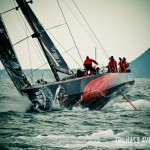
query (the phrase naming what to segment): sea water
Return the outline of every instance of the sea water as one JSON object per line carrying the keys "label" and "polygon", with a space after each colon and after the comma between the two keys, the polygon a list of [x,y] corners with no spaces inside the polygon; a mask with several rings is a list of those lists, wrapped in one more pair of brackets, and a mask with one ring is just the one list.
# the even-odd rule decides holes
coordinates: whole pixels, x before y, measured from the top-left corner
{"label": "sea water", "polygon": [[131,90],[126,94],[133,104],[138,110],[137,111],[121,96],[115,98],[111,100],[112,101],[101,110],[99,111],[91,111],[87,109],[83,109],[80,107],[76,107],[71,110],[61,110],[57,109],[57,111],[37,113],[27,113],[26,110],[30,107],[31,103],[29,101],[26,97],[22,97],[15,88],[9,78],[0,78],[0,150],[6,149],[15,150],[21,149],[30,150],[34,149],[43,150],[48,149],[53,150],[59,150],[72,149],[79,150],[114,149],[140,149],[150,149],[150,78],[142,79],[135,79],[135,83]]}

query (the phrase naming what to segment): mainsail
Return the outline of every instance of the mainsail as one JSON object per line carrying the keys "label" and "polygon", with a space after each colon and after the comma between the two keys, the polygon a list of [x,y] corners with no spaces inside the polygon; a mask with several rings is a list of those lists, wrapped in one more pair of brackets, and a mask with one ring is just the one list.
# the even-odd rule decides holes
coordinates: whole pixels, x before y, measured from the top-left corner
{"label": "mainsail", "polygon": [[38,19],[35,15],[31,8],[29,6],[26,0],[16,0],[17,4],[18,2],[19,7],[26,18],[34,33],[32,37],[36,37],[39,41],[41,45],[43,48],[44,54],[45,54],[48,61],[48,62],[53,64],[53,67],[50,68],[55,69],[55,71],[61,71],[59,72],[70,73],[68,72],[69,68],[68,65],[66,63],[63,58],[60,54],[59,52],[52,41],[49,37],[42,25]]}
{"label": "mainsail", "polygon": [[11,43],[5,26],[2,18],[0,14],[0,59],[8,74],[12,80],[14,84],[20,93],[21,93],[21,88],[25,87],[26,86],[30,85],[30,84],[27,79],[22,70],[16,55]]}

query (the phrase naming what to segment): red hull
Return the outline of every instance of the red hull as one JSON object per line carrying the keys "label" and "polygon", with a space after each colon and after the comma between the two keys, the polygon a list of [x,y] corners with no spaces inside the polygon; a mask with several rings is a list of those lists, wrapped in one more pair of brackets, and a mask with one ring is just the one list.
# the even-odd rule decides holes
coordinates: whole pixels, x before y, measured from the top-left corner
{"label": "red hull", "polygon": [[110,99],[113,94],[117,95],[121,93],[122,92],[129,90],[129,86],[125,86],[128,85],[133,85],[134,81],[135,80],[129,80],[129,77],[126,76],[126,74],[114,73],[110,73],[108,74],[107,74],[94,80],[93,80],[87,84],[83,92],[82,98],[81,100],[81,104],[85,107],[87,107],[91,109],[100,109],[106,105]]}

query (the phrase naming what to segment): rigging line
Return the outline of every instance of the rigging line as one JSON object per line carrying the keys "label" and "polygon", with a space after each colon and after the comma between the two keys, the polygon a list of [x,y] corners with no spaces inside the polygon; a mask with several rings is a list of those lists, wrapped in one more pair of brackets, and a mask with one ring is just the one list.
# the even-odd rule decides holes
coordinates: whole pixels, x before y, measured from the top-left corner
{"label": "rigging line", "polygon": [[75,46],[69,49],[63,53],[62,54],[62,55],[66,53],[72,58],[77,65],[81,68],[81,65],[73,58],[74,57],[67,52],[71,50],[74,48],[75,48]]}
{"label": "rigging line", "polygon": [[99,40],[94,32],[85,18],[77,5],[74,0],[72,0],[77,9],[86,23],[91,31],[98,42],[102,48],[107,57],[109,58],[109,57],[107,53]]}
{"label": "rigging line", "polygon": [[[75,15],[71,9],[65,2],[64,0],[64,2],[70,11],[77,20],[82,27],[85,31],[91,38],[96,45],[101,49],[98,44],[97,44],[95,40],[90,34],[84,27],[83,25]],[[105,56],[108,57],[108,56],[102,51]]]}
{"label": "rigging line", "polygon": [[58,43],[64,50],[66,52],[61,53],[61,55],[62,55],[67,52],[67,53],[74,61],[80,68],[82,66],[80,65],[79,64],[68,52],[70,50],[74,48],[75,47],[77,46],[75,46],[73,47],[68,50],[66,50],[62,44],[50,33],[50,31],[47,32],[51,34],[51,35]]}
{"label": "rigging line", "polygon": [[66,50],[62,44],[48,31],[51,35],[58,43],[59,45],[60,43],[60,45],[64,50],[64,52],[60,54],[62,55],[66,53],[70,56],[79,67],[81,67],[81,66],[71,55],[67,52],[69,51],[75,47],[77,46],[74,46],[68,50]]}
{"label": "rigging line", "polygon": [[76,47],[74,45],[73,47],[67,50],[63,53],[62,54],[62,55],[66,53],[70,56],[79,67],[82,68],[80,64],[74,59],[72,55],[70,55],[68,51],[72,50],[72,49]]}
{"label": "rigging line", "polygon": [[8,10],[1,13],[0,12],[1,15],[13,10],[18,8],[19,7],[15,7],[13,8]]}
{"label": "rigging line", "polygon": [[62,23],[62,24],[49,28],[45,29],[45,31],[50,30],[54,28],[56,28],[61,26],[66,25],[66,23]]}
{"label": "rigging line", "polygon": [[[32,78],[33,78],[32,67],[32,65],[30,53],[29,43],[29,39],[27,38],[28,51],[30,63],[31,71]],[[27,22],[25,22],[26,32],[27,37],[28,36],[27,32],[28,32],[27,26]],[[33,83],[32,82],[32,84],[33,84]]]}
{"label": "rigging line", "polygon": [[72,55],[67,52],[69,56],[73,59],[80,68],[82,68],[80,64],[74,59]]}
{"label": "rigging line", "polygon": [[71,50],[76,47],[74,46],[70,48],[69,49],[62,53],[60,54],[62,55],[66,53],[69,53],[67,52]]}
{"label": "rigging line", "polygon": [[75,41],[69,26],[63,12],[59,2],[59,0],[57,0],[57,2],[62,14],[67,26],[73,41],[74,41],[74,43],[78,52],[79,55],[82,62],[83,64],[83,60],[80,53]]}
{"label": "rigging line", "polygon": [[[37,47],[37,43],[33,40],[33,42],[34,42],[36,47],[41,57],[40,58],[37,52],[37,51],[35,51],[38,57],[39,57],[41,62],[42,62],[41,59],[42,57],[43,62],[45,62],[42,54],[41,55],[41,50],[40,52],[38,45]],[[26,32],[22,23],[19,17],[15,11],[15,13],[16,15],[19,20],[19,22],[20,22],[22,26],[24,31]],[[23,22],[25,23],[25,22],[20,12],[19,10],[19,12],[20,16]],[[31,34],[29,30],[27,27],[29,33],[30,33],[30,37],[31,35]],[[33,45],[32,43],[32,45],[35,50],[35,47]],[[15,0],[13,0],[14,4],[15,5],[16,5],[14,1]],[[13,4],[11,2],[11,4],[13,8]],[[47,67],[46,65],[47,69],[49,68]]]}
{"label": "rigging line", "polygon": [[[47,61],[46,63],[32,71],[32,73],[33,73],[37,71],[41,68],[46,65],[48,65]],[[55,81],[53,76],[49,76],[52,77],[51,79],[53,79],[53,83]],[[31,74],[31,73],[27,74],[25,75],[28,76]],[[47,74],[49,75],[49,73]],[[47,69],[46,70],[47,72]],[[34,82],[35,82],[35,81],[34,80]]]}
{"label": "rigging line", "polygon": [[55,35],[51,35],[53,34],[49,31],[48,32],[56,41],[62,48],[66,51],[66,50],[62,44],[53,36]]}
{"label": "rigging line", "polygon": [[[33,37],[31,36],[32,35],[28,36],[25,38],[24,38],[21,40],[13,44],[13,46],[18,44],[27,39],[28,38]],[[62,23],[64,24],[61,24],[57,26],[52,27],[47,29],[45,29],[45,31],[52,30],[50,29],[56,28],[60,26],[65,25],[67,23]],[[42,31],[41,30],[41,32],[42,32]]]}
{"label": "rigging line", "polygon": [[32,36],[26,36],[28,37],[24,38],[21,40],[13,44],[13,46],[14,46],[20,43],[25,40],[26,40]]}
{"label": "rigging line", "polygon": [[[35,72],[44,66],[47,65],[47,62],[41,66],[33,71],[32,73],[34,73]],[[31,73],[30,73],[25,76],[29,76]]]}

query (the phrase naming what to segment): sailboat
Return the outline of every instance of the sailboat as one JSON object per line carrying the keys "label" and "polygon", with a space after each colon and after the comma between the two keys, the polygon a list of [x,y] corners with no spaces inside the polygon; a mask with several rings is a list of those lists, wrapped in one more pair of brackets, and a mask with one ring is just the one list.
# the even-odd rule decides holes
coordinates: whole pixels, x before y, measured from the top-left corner
{"label": "sailboat", "polygon": [[[88,108],[91,110],[100,110],[109,102],[112,97],[128,91],[130,87],[134,84],[134,80],[131,72],[123,73],[113,73],[101,72],[99,71],[92,75],[78,77],[71,69],[69,69],[68,65],[58,50],[42,25],[30,7],[28,3],[33,1],[28,2],[25,0],[16,0],[18,5],[16,8],[22,11],[22,13],[26,19],[33,32],[32,38],[36,38],[39,44],[50,67],[50,70],[53,74],[55,81],[53,82],[49,82],[42,80],[38,80],[37,84],[33,84],[29,81],[24,72],[19,61],[12,44],[4,22],[1,14],[0,17],[0,59],[8,74],[17,89],[21,95],[28,97],[32,104],[32,109],[36,111],[49,111],[53,109],[54,104],[58,104],[62,108],[71,109],[75,106],[79,105],[83,108]],[[60,72],[66,75],[62,80],[60,77],[59,72]]]}

